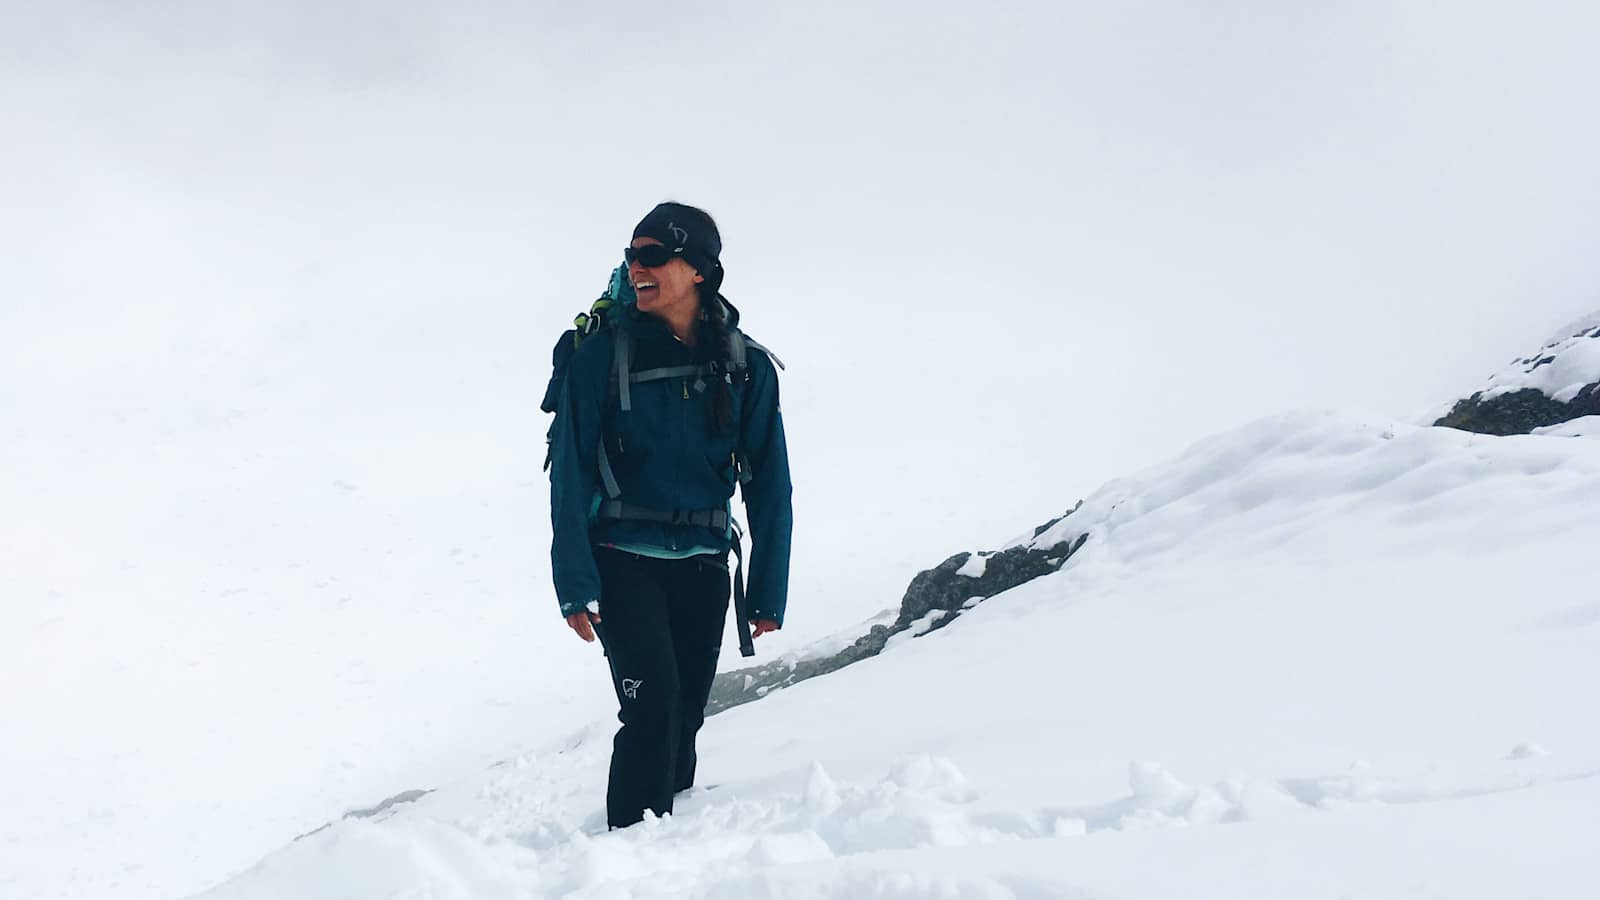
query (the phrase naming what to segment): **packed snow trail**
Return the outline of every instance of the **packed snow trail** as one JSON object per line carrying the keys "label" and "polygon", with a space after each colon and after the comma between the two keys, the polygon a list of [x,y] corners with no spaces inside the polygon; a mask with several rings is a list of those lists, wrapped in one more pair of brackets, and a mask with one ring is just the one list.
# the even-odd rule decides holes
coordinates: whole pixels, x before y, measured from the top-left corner
{"label": "packed snow trail", "polygon": [[[353,823],[322,847],[290,848],[255,872],[253,885],[213,896],[674,897],[1034,897],[1104,896],[1085,887],[1077,865],[1063,866],[1063,854],[1090,866],[1112,842],[1175,846],[1155,833],[1179,830],[1185,844],[1209,849],[1185,861],[1216,870],[1189,896],[1274,896],[1273,884],[1296,896],[1311,896],[1284,871],[1232,869],[1209,855],[1256,855],[1260,840],[1284,845],[1279,852],[1325,869],[1343,855],[1386,855],[1380,868],[1356,873],[1372,890],[1394,889],[1388,879],[1406,876],[1405,846],[1442,848],[1465,865],[1474,885],[1512,887],[1522,873],[1485,868],[1482,861],[1511,842],[1538,841],[1541,857],[1560,867],[1586,854],[1580,830],[1535,819],[1555,804],[1570,823],[1600,797],[1600,773],[1549,778],[1530,766],[1486,764],[1483,772],[1422,775],[1409,782],[1364,771],[1281,781],[1236,777],[1214,785],[1190,786],[1153,763],[1130,766],[1128,795],[1099,807],[990,810],[952,762],[928,756],[903,758],[881,778],[840,783],[816,762],[806,771],[776,773],[773,788],[747,800],[725,786],[685,794],[678,815],[608,835],[596,816],[573,828],[573,813],[589,804],[571,783],[604,769],[606,737],[596,730],[578,747],[527,757],[449,803],[419,810],[417,821],[389,826]],[[1331,857],[1281,838],[1285,834],[1345,842]],[[1248,835],[1199,832],[1188,826],[1255,823]],[[1110,870],[1108,887],[1136,872]],[[1390,831],[1392,813],[1406,824],[1403,832]],[[1163,893],[1174,885],[1156,881],[1149,887]],[[486,801],[500,812],[481,816]],[[546,806],[539,798],[571,800]]]}
{"label": "packed snow trail", "polygon": [[372,821],[346,821],[288,847],[205,897],[217,899],[272,897],[1052,897],[1592,897],[1600,887],[1600,861],[1587,845],[1600,788],[1600,725],[1591,689],[1600,678],[1600,609],[1585,560],[1600,540],[1600,443],[1555,436],[1496,438],[1311,412],[1270,419],[1201,443],[1172,463],[1108,485],[1036,542],[1090,536],[1065,569],[988,600],[949,627],[711,719],[703,737],[701,773],[718,786],[685,794],[673,817],[606,834],[601,806],[612,723],[599,720],[564,742],[469,778]]}

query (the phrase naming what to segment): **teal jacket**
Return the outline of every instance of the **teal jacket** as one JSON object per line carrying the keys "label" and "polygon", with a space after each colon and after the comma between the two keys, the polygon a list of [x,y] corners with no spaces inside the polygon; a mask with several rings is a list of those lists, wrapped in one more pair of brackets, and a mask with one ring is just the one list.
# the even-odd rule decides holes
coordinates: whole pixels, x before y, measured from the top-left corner
{"label": "teal jacket", "polygon": [[731,530],[690,525],[596,518],[603,495],[598,460],[602,440],[624,502],[664,512],[728,509],[738,478],[733,460],[737,451],[750,477],[742,488],[751,540],[748,592],[750,615],[782,624],[786,605],[792,529],[791,483],[775,367],[766,354],[750,348],[747,377],[732,376],[734,422],[719,434],[712,421],[713,388],[692,378],[640,383],[631,387],[631,411],[623,412],[616,397],[614,348],[616,333],[624,329],[634,337],[632,371],[693,364],[692,350],[677,340],[664,322],[626,306],[610,328],[583,341],[571,358],[551,434],[552,562],[553,578],[562,616],[573,615],[600,598],[601,585],[592,549],[609,545],[667,557],[700,553],[726,554],[733,541]]}

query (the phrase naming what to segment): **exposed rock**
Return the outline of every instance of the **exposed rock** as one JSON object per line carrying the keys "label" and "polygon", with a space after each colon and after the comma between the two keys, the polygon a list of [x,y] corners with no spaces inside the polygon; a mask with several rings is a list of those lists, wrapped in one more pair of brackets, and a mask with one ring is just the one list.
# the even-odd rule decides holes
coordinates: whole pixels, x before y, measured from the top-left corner
{"label": "exposed rock", "polygon": [[1529,434],[1533,429],[1547,427],[1585,416],[1600,414],[1600,383],[1585,386],[1572,401],[1565,403],[1558,402],[1540,391],[1529,388],[1483,400],[1481,392],[1458,402],[1451,412],[1433,424],[1478,433],[1496,435]]}
{"label": "exposed rock", "polygon": [[[340,820],[376,818],[403,804],[414,802],[431,793],[435,789],[414,789],[405,791],[384,800],[374,807],[347,811]],[[318,833],[332,827],[334,823],[329,822],[311,831],[297,836],[293,839],[297,841]]]}
{"label": "exposed rock", "polygon": [[1535,353],[1515,360],[1489,378],[1486,388],[1456,403],[1450,412],[1432,424],[1491,435],[1524,434],[1586,416],[1600,414],[1600,311],[1562,328]]}
{"label": "exposed rock", "polygon": [[[925,633],[945,627],[977,604],[1038,577],[1058,570],[1087,540],[1086,534],[1044,548],[1026,544],[995,552],[977,554],[982,565],[975,565],[974,554],[962,552],[915,576],[908,587],[893,625],[876,625],[839,653],[796,661],[783,660],[717,675],[706,710],[708,715],[760,698],[773,691],[836,670],[879,654],[893,635],[912,629],[935,612],[943,613],[925,624]],[[1034,530],[1035,540],[1066,518],[1066,513]]]}

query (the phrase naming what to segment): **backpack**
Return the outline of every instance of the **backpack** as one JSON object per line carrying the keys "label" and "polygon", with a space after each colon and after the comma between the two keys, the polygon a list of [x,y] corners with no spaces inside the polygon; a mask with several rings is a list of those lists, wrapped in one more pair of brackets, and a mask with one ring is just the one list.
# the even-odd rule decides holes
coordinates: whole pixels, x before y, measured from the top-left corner
{"label": "backpack", "polygon": [[[612,385],[622,411],[632,409],[631,385],[640,383],[694,375],[697,379],[712,378],[748,378],[748,352],[752,348],[766,354],[780,370],[785,364],[771,351],[737,329],[738,311],[726,298],[717,294],[732,323],[729,358],[705,364],[634,371],[632,367],[632,337],[623,331],[616,346]],[[552,351],[552,372],[541,406],[543,412],[556,413],[572,356],[585,338],[610,328],[613,312],[637,301],[624,263],[613,271],[607,289],[592,305],[588,313],[580,313],[574,319],[574,327],[561,334]],[[614,500],[619,496],[602,443],[600,469],[608,498]],[[736,454],[735,466],[741,484],[749,481],[749,475],[742,463],[742,454]],[[543,469],[549,470],[550,464],[554,423],[547,434],[547,454]]]}
{"label": "backpack", "polygon": [[[580,313],[573,319],[574,327],[561,335],[552,351],[552,374],[540,407],[544,413],[555,413],[572,355],[585,338],[608,327],[611,309],[635,302],[636,297],[624,263],[614,270],[606,289],[592,305],[588,313]],[[551,461],[547,453],[544,469],[549,470]]]}
{"label": "backpack", "polygon": [[[748,353],[751,348],[766,354],[780,370],[786,367],[776,355],[737,329],[738,310],[718,293],[730,323],[729,357],[703,364],[634,371],[632,367],[633,336],[619,329],[614,356],[615,364],[611,382],[620,411],[632,410],[631,385],[652,381],[695,376],[696,380],[749,378]],[[733,576],[733,599],[741,656],[750,657],[754,652],[749,630],[743,582],[742,531],[726,510],[662,511],[638,507],[623,501],[603,440],[598,445],[597,465],[605,495],[596,514],[606,518],[649,521],[733,530],[734,538],[731,547],[739,564]],[[636,300],[625,263],[614,270],[605,292],[591,306],[589,312],[574,317],[574,327],[560,335],[552,351],[552,373],[540,410],[556,413],[572,356],[585,339],[610,328],[613,315]],[[751,478],[742,453],[736,449],[733,462],[737,480],[742,486]],[[547,452],[544,469],[552,466],[554,421],[547,433]]]}

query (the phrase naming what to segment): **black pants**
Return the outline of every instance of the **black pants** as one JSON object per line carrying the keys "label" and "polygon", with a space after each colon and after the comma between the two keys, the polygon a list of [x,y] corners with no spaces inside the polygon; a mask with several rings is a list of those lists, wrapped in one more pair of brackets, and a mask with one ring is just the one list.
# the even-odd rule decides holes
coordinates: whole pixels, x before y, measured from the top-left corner
{"label": "black pants", "polygon": [[610,827],[624,827],[641,821],[645,808],[661,816],[672,811],[673,795],[693,785],[697,758],[695,744],[717,665],[731,586],[724,559],[706,556],[675,560],[648,558],[613,549],[597,548],[595,552],[602,585],[598,634],[606,651],[619,704],[621,726],[615,737],[607,795],[607,816]]}

